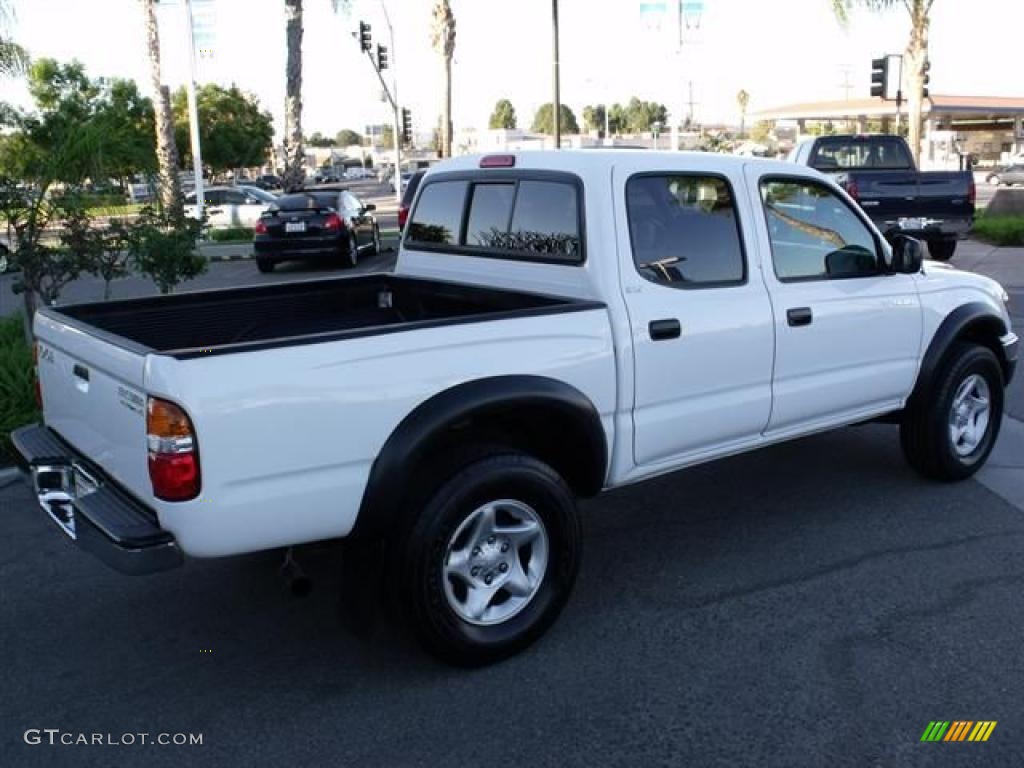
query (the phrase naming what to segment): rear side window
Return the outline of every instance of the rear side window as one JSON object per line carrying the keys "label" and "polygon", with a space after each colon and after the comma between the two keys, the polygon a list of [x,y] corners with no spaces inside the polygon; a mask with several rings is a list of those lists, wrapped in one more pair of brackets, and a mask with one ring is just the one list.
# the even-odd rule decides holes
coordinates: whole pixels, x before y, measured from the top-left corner
{"label": "rear side window", "polygon": [[637,175],[628,181],[626,189],[627,212],[633,255],[637,270],[646,280],[676,288],[691,288],[742,284],[745,279],[745,263],[734,199],[728,181],[706,175]]}
{"label": "rear side window", "polygon": [[474,181],[443,181],[428,183],[421,192],[406,237],[406,244],[444,244],[453,252],[501,258],[548,261],[579,264],[583,259],[578,186],[570,181],[507,177]]}
{"label": "rear side window", "polygon": [[412,242],[432,244],[453,245],[459,243],[460,229],[466,191],[468,183],[464,181],[443,181],[430,184],[424,188],[419,197],[417,205],[408,226],[407,241]]}

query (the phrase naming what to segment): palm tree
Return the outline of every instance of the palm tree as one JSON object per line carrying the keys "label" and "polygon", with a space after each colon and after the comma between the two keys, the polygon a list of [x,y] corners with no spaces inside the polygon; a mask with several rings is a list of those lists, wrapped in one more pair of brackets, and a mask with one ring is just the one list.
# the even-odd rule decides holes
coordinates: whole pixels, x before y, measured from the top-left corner
{"label": "palm tree", "polygon": [[737,94],[736,99],[741,112],[740,135],[742,138],[745,134],[745,122],[747,109],[749,101],[749,93],[742,89]]}
{"label": "palm tree", "polygon": [[441,152],[443,157],[451,157],[452,135],[451,106],[452,98],[451,64],[455,46],[456,28],[455,19],[450,6],[448,0],[438,0],[433,10],[432,45],[443,59],[444,67],[445,97],[443,107],[441,142]]}
{"label": "palm tree", "polygon": [[928,38],[930,22],[930,13],[934,0],[831,0],[834,12],[841,23],[845,24],[848,18],[848,12],[855,2],[874,11],[886,10],[900,2],[911,17],[911,34],[904,54],[903,65],[903,82],[901,86],[906,96],[908,108],[908,141],[916,163],[920,161],[921,145],[921,132],[924,82],[928,55]]}
{"label": "palm tree", "polygon": [[11,25],[13,14],[10,8],[9,0],[0,0],[0,77],[22,74],[26,69],[28,64],[28,56],[26,51],[5,34],[5,30]]}
{"label": "palm tree", "polygon": [[[287,189],[301,186],[305,176],[305,156],[303,144],[302,121],[302,53],[303,21],[303,0],[285,0],[287,58],[286,63],[286,86],[283,187]],[[336,12],[340,9],[348,7],[350,0],[331,0],[332,9]]]}
{"label": "palm tree", "polygon": [[163,209],[172,216],[178,216],[182,211],[182,204],[179,172],[179,161],[175,137],[174,121],[170,101],[170,95],[168,87],[162,84],[160,47],[158,23],[156,13],[156,0],[142,0],[145,20],[155,118],[156,148],[158,166],[160,199]]}

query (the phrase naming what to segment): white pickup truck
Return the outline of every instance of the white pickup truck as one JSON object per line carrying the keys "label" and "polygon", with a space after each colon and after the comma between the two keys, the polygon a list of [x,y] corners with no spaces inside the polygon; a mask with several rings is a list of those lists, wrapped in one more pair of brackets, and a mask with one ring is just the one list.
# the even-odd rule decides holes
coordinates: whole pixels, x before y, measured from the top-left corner
{"label": "white pickup truck", "polygon": [[897,422],[908,463],[931,479],[966,479],[985,461],[999,433],[1005,385],[1013,373],[1018,350],[1001,287],[990,279],[921,260],[921,243],[900,235],[890,246],[847,194],[819,172],[789,164],[714,155],[601,150],[470,156],[443,163],[427,172],[414,202],[394,273],[41,309],[35,319],[44,420],[12,435],[43,508],[63,532],[120,570],[144,573],[177,566],[187,557],[216,557],[344,537],[377,554],[403,614],[427,649],[458,664],[483,664],[522,649],[553,622],[570,593],[581,560],[577,500],[690,465],[873,418]]}

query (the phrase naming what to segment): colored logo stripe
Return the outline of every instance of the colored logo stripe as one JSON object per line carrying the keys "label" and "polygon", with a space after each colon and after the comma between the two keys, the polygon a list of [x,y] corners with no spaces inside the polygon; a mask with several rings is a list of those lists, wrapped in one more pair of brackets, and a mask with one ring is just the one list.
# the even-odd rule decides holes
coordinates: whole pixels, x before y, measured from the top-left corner
{"label": "colored logo stripe", "polygon": [[920,739],[921,742],[927,742],[948,741],[952,742],[973,741],[987,741],[998,721],[930,721]]}

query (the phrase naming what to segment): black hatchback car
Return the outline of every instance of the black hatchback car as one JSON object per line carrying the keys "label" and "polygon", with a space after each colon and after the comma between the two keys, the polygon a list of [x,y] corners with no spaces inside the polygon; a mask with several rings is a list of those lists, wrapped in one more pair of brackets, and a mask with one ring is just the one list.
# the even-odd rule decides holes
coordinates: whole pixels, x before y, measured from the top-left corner
{"label": "black hatchback car", "polygon": [[380,236],[378,223],[372,213],[375,209],[375,205],[363,203],[347,190],[323,190],[319,191],[304,191],[282,196],[257,220],[254,233],[254,248],[258,269],[265,273],[272,271],[276,263],[295,260],[326,262],[347,266],[356,266],[359,256],[380,253]]}

